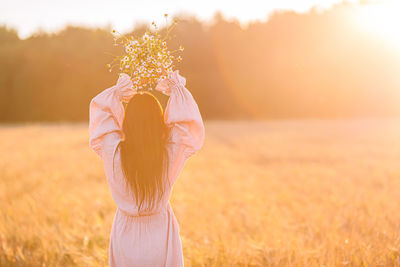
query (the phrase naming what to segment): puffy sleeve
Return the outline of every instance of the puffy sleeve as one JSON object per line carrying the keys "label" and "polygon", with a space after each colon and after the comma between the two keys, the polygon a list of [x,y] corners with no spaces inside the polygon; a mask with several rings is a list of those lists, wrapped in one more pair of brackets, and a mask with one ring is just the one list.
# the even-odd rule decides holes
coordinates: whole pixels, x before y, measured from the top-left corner
{"label": "puffy sleeve", "polygon": [[104,151],[113,144],[117,143],[123,138],[122,126],[124,115],[124,108],[121,101],[128,102],[130,98],[132,98],[136,91],[132,89],[132,82],[128,74],[124,73],[120,74],[116,85],[106,89],[94,97],[90,102],[89,119],[89,145],[101,158]]}
{"label": "puffy sleeve", "polygon": [[170,129],[170,135],[173,142],[183,146],[185,158],[187,158],[196,153],[203,145],[205,134],[205,130],[202,118],[197,104],[192,95],[186,87],[186,79],[179,74],[179,70],[170,73],[168,78],[161,80],[157,85],[155,89],[161,91],[170,96],[169,100],[168,100],[164,115],[164,121]]}

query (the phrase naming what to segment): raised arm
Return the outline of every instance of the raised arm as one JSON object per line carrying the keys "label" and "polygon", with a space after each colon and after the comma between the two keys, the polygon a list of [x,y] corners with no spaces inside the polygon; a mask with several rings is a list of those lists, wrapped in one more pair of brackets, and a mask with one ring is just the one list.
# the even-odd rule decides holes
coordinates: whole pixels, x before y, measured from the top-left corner
{"label": "raised arm", "polygon": [[180,75],[178,69],[168,75],[169,77],[159,82],[156,87],[156,90],[161,91],[170,96],[164,114],[164,121],[170,128],[170,132],[173,142],[183,145],[185,158],[187,158],[194,154],[202,147],[205,136],[205,131],[203,121],[197,104],[192,95],[185,86],[186,86],[186,79]]}
{"label": "raised arm", "polygon": [[128,74],[122,73],[120,75],[116,85],[106,89],[93,98],[90,103],[89,136],[89,145],[101,158],[106,148],[110,148],[113,144],[117,144],[122,138],[123,135],[122,130],[122,125],[124,117],[124,109],[121,101],[128,102],[131,97],[137,92],[132,89],[132,82]]}

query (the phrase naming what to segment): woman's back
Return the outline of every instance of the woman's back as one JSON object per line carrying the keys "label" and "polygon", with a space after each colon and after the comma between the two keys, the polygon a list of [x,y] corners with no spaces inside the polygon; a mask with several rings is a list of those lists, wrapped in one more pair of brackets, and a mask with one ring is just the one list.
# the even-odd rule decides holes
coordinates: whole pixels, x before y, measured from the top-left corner
{"label": "woman's back", "polygon": [[134,215],[137,214],[149,214],[166,208],[170,197],[173,186],[186,161],[186,159],[180,149],[181,146],[171,142],[167,145],[168,157],[168,169],[163,173],[164,185],[164,194],[160,201],[156,201],[157,205],[151,211],[149,203],[144,203],[143,207],[139,212],[138,206],[132,197],[132,192],[127,189],[125,185],[125,174],[124,174],[121,162],[121,150],[119,145],[117,148],[114,157],[114,171],[109,174],[114,182],[117,183],[115,190],[118,190],[113,195],[125,196],[121,199],[116,200],[117,207],[126,213]]}
{"label": "woman's back", "polygon": [[183,257],[178,224],[169,202],[169,198],[175,181],[187,159],[202,147],[205,133],[203,122],[197,105],[189,91],[185,87],[186,81],[176,70],[169,79],[162,80],[155,89],[168,92],[170,96],[164,115],[164,120],[169,130],[167,149],[169,158],[168,165],[168,171],[162,176],[165,181],[163,198],[157,202],[156,207],[150,210],[138,210],[138,205],[133,201],[132,194],[125,185],[125,178],[121,162],[121,154],[120,143],[122,139],[122,124],[124,116],[123,107],[120,101],[134,95],[130,89],[129,77],[123,76],[118,80],[117,85],[107,89],[95,97],[90,104],[90,144],[94,151],[102,158],[109,187],[117,206],[117,210],[114,219],[110,239],[109,258],[110,266],[183,266]]}

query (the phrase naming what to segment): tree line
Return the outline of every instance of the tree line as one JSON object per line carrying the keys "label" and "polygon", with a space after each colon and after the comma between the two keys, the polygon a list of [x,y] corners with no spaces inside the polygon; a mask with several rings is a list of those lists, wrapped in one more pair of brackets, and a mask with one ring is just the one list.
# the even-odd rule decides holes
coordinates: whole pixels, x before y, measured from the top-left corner
{"label": "tree line", "polygon": [[[181,44],[185,47],[182,62],[177,65],[181,74],[187,78],[187,86],[195,98],[205,119],[248,119],[313,117],[318,118],[365,116],[400,116],[400,52],[390,46],[384,41],[361,29],[354,21],[354,14],[360,4],[340,3],[325,11],[314,9],[305,14],[288,11],[274,12],[266,22],[253,22],[243,29],[237,21],[224,19],[220,13],[216,14],[212,24],[206,24],[193,17],[184,15],[177,17],[179,21],[173,32],[175,38],[168,43],[172,49]],[[112,28],[89,28],[68,26],[57,33],[37,33],[22,41],[14,29],[0,26],[0,122],[36,121],[84,121],[88,119],[90,101],[93,96],[115,83],[118,77],[116,71],[109,73],[106,66],[113,58],[107,53],[118,54],[121,48],[113,46]],[[135,34],[143,33],[147,25],[139,25],[131,32]],[[156,93],[162,104],[166,105],[167,97]]]}

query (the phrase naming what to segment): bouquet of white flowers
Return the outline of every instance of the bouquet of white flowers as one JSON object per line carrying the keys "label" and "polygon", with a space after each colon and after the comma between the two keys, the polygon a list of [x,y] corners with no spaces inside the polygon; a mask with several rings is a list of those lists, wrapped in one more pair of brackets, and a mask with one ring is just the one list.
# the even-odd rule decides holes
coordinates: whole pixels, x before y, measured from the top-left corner
{"label": "bouquet of white flowers", "polygon": [[[170,37],[170,32],[178,22],[175,18],[172,25],[167,27],[165,36],[162,37],[155,22],[151,22],[154,27],[154,31],[153,32],[148,29],[140,38],[133,36],[126,36],[113,30],[114,40],[114,45],[118,46],[120,44],[124,46],[124,54],[120,56],[115,57],[111,64],[107,64],[110,73],[115,66],[119,67],[119,72],[128,74],[132,80],[134,90],[148,90],[152,90],[152,86],[154,86],[161,80],[166,78],[165,74],[173,71],[174,61],[180,62],[182,59],[181,55],[177,57],[173,54],[177,52],[181,52],[185,49],[181,46],[177,49],[173,51],[169,51],[167,47],[167,41]],[[165,14],[165,18],[167,19],[169,15]]]}

